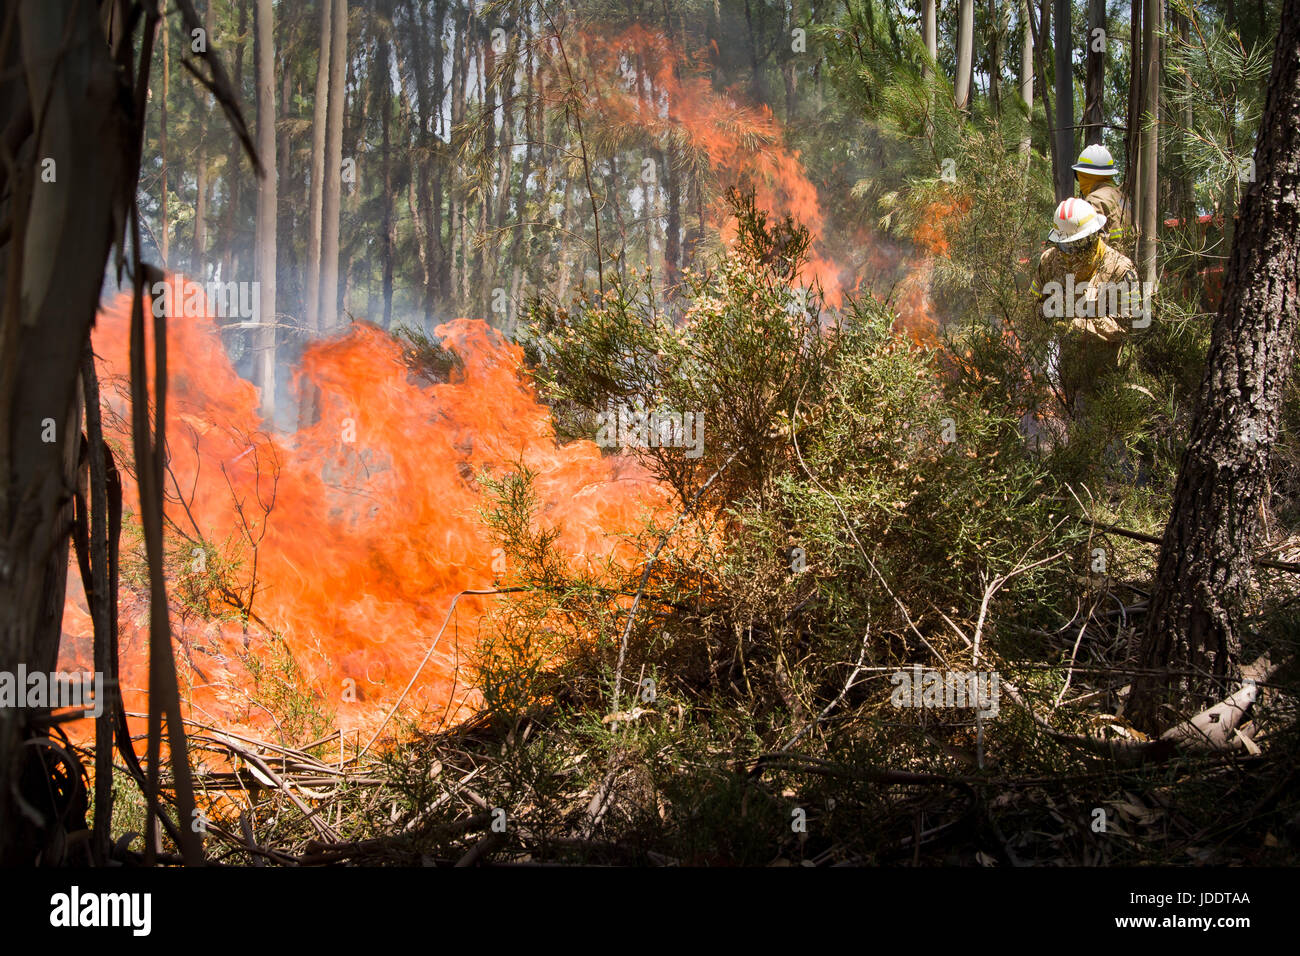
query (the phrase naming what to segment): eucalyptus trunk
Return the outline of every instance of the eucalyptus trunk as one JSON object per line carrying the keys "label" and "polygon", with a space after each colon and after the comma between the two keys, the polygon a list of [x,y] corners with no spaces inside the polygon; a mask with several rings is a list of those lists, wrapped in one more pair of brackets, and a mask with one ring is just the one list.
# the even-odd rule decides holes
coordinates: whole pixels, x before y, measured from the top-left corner
{"label": "eucalyptus trunk", "polygon": [[257,340],[254,381],[260,391],[261,416],[269,421],[275,410],[276,301],[277,201],[275,58],[272,0],[255,0],[255,43],[257,74],[257,147],[263,166],[263,175],[258,187],[255,251],[255,279],[259,284],[260,328],[256,330]]}
{"label": "eucalyptus trunk", "polygon": [[346,94],[345,72],[347,55],[348,0],[332,0],[329,70],[329,99],[326,123],[326,144],[322,182],[322,223],[317,326],[322,333],[331,334],[337,325],[339,288],[339,247],[344,109]]}

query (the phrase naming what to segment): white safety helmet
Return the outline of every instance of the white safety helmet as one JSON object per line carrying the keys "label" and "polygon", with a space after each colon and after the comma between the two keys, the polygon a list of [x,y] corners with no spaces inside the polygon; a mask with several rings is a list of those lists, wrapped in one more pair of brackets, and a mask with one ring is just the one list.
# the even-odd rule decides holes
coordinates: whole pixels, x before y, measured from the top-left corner
{"label": "white safety helmet", "polygon": [[1058,205],[1054,217],[1054,228],[1049,235],[1048,242],[1054,245],[1072,244],[1102,230],[1106,224],[1106,216],[1096,211],[1092,205],[1085,200],[1076,198],[1067,198]]}
{"label": "white safety helmet", "polygon": [[1113,156],[1107,148],[1100,144],[1094,144],[1086,147],[1081,153],[1072,169],[1077,172],[1106,177],[1116,177],[1118,173]]}

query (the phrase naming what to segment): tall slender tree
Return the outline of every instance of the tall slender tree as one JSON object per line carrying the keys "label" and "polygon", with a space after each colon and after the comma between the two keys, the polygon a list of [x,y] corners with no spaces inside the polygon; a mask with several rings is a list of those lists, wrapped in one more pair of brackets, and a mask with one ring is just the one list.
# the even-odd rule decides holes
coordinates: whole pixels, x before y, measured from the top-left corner
{"label": "tall slender tree", "polygon": [[380,0],[379,10],[380,18],[376,56],[378,73],[374,79],[376,94],[379,98],[381,118],[381,160],[383,183],[381,222],[381,252],[383,316],[382,323],[384,328],[390,328],[392,321],[394,270],[393,177],[391,146],[392,93],[390,75],[391,68],[392,0]]}
{"label": "tall slender tree", "polygon": [[[232,281],[241,270],[241,246],[239,237],[243,227],[241,217],[243,213],[242,188],[243,177],[235,172],[240,168],[241,145],[232,138],[230,153],[227,157],[227,173],[225,180],[227,197],[221,223],[220,245],[222,250],[221,275],[223,281]],[[243,76],[245,41],[248,25],[249,0],[234,0],[238,8],[238,27],[232,53],[232,83],[235,90],[243,90]]]}
{"label": "tall slender tree", "polygon": [[161,260],[164,267],[170,266],[170,235],[169,220],[167,144],[168,121],[167,104],[170,94],[170,60],[169,53],[170,21],[164,17],[159,30],[162,53],[162,67],[161,96],[158,103],[160,125],[159,150],[161,165],[159,251]]}
{"label": "tall slender tree", "polygon": [[[190,263],[190,270],[194,277],[202,281],[206,264],[207,222],[210,188],[208,162],[208,123],[201,125],[196,162],[196,194],[193,242]],[[204,16],[204,48],[210,42],[214,31],[217,0],[208,0]],[[200,100],[209,114],[213,109],[214,101],[210,93],[204,92]]]}
{"label": "tall slender tree", "polygon": [[1163,0],[1144,0],[1142,57],[1143,65],[1143,108],[1141,150],[1141,175],[1139,272],[1144,282],[1155,283],[1157,276],[1157,258],[1159,135],[1159,105],[1161,61],[1160,38],[1163,27]]}
{"label": "tall slender tree", "polygon": [[1071,168],[1074,151],[1074,89],[1072,65],[1072,21],[1070,0],[1055,0],[1055,34],[1054,59],[1056,106],[1054,141],[1056,145],[1055,186],[1057,200],[1060,201],[1074,194],[1074,178]]}
{"label": "tall slender tree", "polygon": [[308,331],[319,331],[320,277],[322,245],[323,201],[323,181],[325,173],[325,158],[331,60],[330,47],[333,34],[332,23],[332,0],[319,0],[320,11],[319,46],[313,113],[311,165],[308,205],[308,242],[306,255],[305,324]]}
{"label": "tall slender tree", "polygon": [[1020,0],[1020,11],[1021,52],[1020,61],[1019,90],[1021,99],[1025,102],[1028,119],[1020,143],[1020,152],[1028,160],[1032,143],[1032,121],[1034,113],[1034,50],[1032,20],[1032,11],[1029,0]]}
{"label": "tall slender tree", "polygon": [[1130,55],[1129,84],[1124,142],[1126,161],[1126,177],[1132,208],[1140,215],[1142,178],[1141,167],[1141,119],[1143,104],[1143,14],[1145,0],[1130,0]]}
{"label": "tall slender tree", "polygon": [[257,331],[257,351],[255,363],[255,383],[260,389],[261,413],[267,420],[274,414],[275,404],[277,253],[277,200],[275,54],[273,8],[271,0],[255,0],[255,53],[257,78],[257,147],[263,162],[263,173],[258,190],[255,250],[255,277],[259,285],[260,327]]}
{"label": "tall slender tree", "polygon": [[987,71],[989,78],[989,99],[995,113],[1000,117],[1002,112],[1002,70],[1005,53],[1005,40],[1009,31],[1012,0],[989,0],[989,15],[992,38],[988,48],[988,58]]}
{"label": "tall slender tree", "polygon": [[1108,43],[1106,0],[1089,0],[1089,25],[1085,66],[1085,98],[1083,120],[1085,144],[1102,143],[1105,122],[1104,107],[1105,66]]}
{"label": "tall slender tree", "polygon": [[322,180],[322,225],[318,301],[318,329],[325,334],[333,333],[337,324],[339,287],[339,247],[344,111],[346,92],[345,76],[348,39],[348,0],[332,0],[326,147]]}
{"label": "tall slender tree", "polygon": [[954,87],[956,104],[959,109],[966,110],[970,107],[971,84],[974,46],[974,0],[959,0],[956,69]]}
{"label": "tall slender tree", "polygon": [[924,0],[923,4],[922,27],[922,38],[928,57],[927,61],[923,66],[923,71],[926,77],[931,76],[933,69],[933,64],[937,59],[937,0]]}

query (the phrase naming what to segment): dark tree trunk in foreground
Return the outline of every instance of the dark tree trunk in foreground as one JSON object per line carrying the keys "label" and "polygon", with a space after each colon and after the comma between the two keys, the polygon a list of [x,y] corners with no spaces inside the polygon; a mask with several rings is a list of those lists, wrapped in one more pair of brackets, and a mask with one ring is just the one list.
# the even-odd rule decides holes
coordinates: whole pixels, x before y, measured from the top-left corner
{"label": "dark tree trunk in foreground", "polygon": [[[1165,530],[1140,666],[1166,672],[1161,676],[1140,676],[1134,683],[1128,711],[1136,724],[1151,729],[1167,724],[1173,716],[1162,709],[1166,692],[1173,692],[1176,704],[1195,707],[1220,699],[1225,680],[1237,677],[1241,615],[1250,581],[1251,547],[1257,537],[1270,452],[1278,433],[1284,387],[1294,359],[1300,261],[1300,0],[1285,0],[1256,154],[1257,179],[1242,201],[1221,307],[1217,317],[1190,437],[1175,489],[1173,512]],[[1199,672],[1194,679],[1169,673],[1186,670]]]}
{"label": "dark tree trunk in foreground", "polygon": [[[53,670],[59,648],[71,521],[71,494],[79,444],[78,368],[93,319],[110,246],[121,225],[132,150],[118,75],[93,5],[51,1],[8,10],[10,48],[1,52],[10,68],[0,83],[0,111],[4,116],[6,144],[17,155],[38,129],[43,132],[39,157],[50,157],[54,166],[32,161],[0,172],[0,286],[25,291],[6,297],[0,308],[0,670]],[[43,768],[59,764],[39,712],[0,707],[0,865],[32,865],[40,849],[63,840],[76,808],[54,806]]]}

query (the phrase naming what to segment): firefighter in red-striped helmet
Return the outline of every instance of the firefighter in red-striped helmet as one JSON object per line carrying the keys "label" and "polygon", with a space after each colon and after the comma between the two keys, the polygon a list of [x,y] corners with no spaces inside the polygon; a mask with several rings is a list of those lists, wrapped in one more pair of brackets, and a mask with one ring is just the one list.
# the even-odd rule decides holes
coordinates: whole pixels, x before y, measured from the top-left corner
{"label": "firefighter in red-striped helmet", "polygon": [[1040,257],[1030,291],[1035,298],[1035,318],[1057,329],[1059,350],[1055,364],[1066,405],[1076,413],[1082,410],[1082,399],[1108,375],[1121,369],[1121,347],[1132,328],[1144,328],[1149,323],[1148,300],[1144,295],[1133,263],[1102,239],[1108,219],[1083,200],[1072,197],[1061,202],[1056,209],[1048,248]]}

